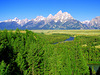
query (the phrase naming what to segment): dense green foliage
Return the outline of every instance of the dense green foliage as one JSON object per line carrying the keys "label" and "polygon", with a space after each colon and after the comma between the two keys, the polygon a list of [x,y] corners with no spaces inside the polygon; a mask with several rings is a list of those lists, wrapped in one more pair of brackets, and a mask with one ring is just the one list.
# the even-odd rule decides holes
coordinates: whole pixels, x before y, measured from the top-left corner
{"label": "dense green foliage", "polygon": [[96,45],[100,45],[100,36],[78,36],[72,41],[68,41],[64,43],[52,44],[54,43],[62,41],[68,38],[69,38],[70,35],[62,34],[55,34],[49,35],[41,34],[37,34],[30,31],[26,30],[26,33],[21,33],[19,29],[15,29],[17,30],[15,32],[4,30],[5,31],[0,31],[0,74],[3,75],[89,75],[89,68],[87,64],[92,63],[100,64],[100,50],[99,48],[95,48]]}

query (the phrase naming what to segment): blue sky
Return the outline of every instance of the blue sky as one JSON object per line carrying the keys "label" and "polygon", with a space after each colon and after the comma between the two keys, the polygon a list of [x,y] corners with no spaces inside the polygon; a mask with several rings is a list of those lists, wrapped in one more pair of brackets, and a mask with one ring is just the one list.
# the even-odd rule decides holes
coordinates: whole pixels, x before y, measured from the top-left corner
{"label": "blue sky", "polygon": [[23,19],[27,18],[30,19],[34,18],[33,19],[37,17],[35,16],[42,16],[46,17],[50,14],[55,15],[58,11],[62,10],[62,12],[67,12],[71,14],[73,18],[74,18],[80,21],[88,20],[92,20],[90,19],[97,17],[95,16],[100,16],[100,0],[0,0],[0,21],[6,20],[8,19],[12,19],[16,17],[20,18],[18,19]]}

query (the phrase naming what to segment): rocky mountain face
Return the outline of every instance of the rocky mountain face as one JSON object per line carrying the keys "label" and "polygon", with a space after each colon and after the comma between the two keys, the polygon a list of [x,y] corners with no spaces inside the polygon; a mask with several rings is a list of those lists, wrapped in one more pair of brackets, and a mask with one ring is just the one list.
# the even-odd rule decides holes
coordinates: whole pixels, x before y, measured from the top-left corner
{"label": "rocky mountain face", "polygon": [[10,29],[17,29],[15,28],[24,29],[31,29],[29,30],[36,29],[65,29],[63,30],[70,29],[100,29],[100,17],[97,17],[93,19],[90,21],[85,21],[81,22],[74,19],[70,14],[66,12],[62,13],[61,9],[58,13],[53,16],[54,15],[50,14],[49,15],[48,17],[38,16],[34,19],[30,20],[26,19],[28,18],[21,20],[16,17],[13,19],[6,20],[2,22],[1,20],[0,23],[0,29],[5,29],[3,28]]}
{"label": "rocky mountain face", "polygon": [[10,30],[11,29],[15,30],[16,28],[20,28],[21,27],[17,22],[13,21],[11,22],[1,22],[0,25],[0,29],[2,30],[6,29]]}
{"label": "rocky mountain face", "polygon": [[90,21],[87,20],[82,22],[83,24],[87,25],[88,29],[100,29],[100,16],[98,16],[96,17]]}
{"label": "rocky mountain face", "polygon": [[90,21],[88,25],[89,26],[93,29],[100,29],[100,16],[99,16],[95,18]]}

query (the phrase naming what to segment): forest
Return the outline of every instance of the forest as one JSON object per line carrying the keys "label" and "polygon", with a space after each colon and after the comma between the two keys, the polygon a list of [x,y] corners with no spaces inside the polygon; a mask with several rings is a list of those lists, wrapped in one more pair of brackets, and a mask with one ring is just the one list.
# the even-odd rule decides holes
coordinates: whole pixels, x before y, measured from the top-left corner
{"label": "forest", "polygon": [[[96,72],[93,67],[90,71],[90,66],[89,68],[88,64],[100,64],[100,35],[97,36],[93,36],[89,35],[88,36],[82,35],[76,36],[68,34],[65,34],[55,33],[47,35],[43,33],[35,33],[31,31],[27,30],[21,31],[23,30],[16,29],[15,31],[11,30],[9,30],[9,31],[5,29],[6,30],[0,30],[0,75],[100,75],[100,65],[98,71]],[[67,41],[63,43],[60,42],[63,41],[69,38],[71,36],[75,37],[73,41]],[[58,44],[53,44],[56,43]],[[91,71],[92,69],[92,73]]]}

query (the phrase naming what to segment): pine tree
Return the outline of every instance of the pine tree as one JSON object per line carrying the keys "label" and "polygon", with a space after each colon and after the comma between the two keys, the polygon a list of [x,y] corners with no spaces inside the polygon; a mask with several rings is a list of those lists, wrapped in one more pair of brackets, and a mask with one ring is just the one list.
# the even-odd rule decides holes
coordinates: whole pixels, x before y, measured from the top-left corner
{"label": "pine tree", "polygon": [[7,66],[5,62],[2,60],[2,62],[0,64],[0,74],[3,75],[10,75],[9,72],[9,65]]}
{"label": "pine tree", "polygon": [[24,71],[26,66],[24,60],[23,55],[22,57],[21,53],[18,53],[17,56],[16,60],[15,60],[18,66],[19,68],[20,66],[20,70],[23,75],[23,73]]}

